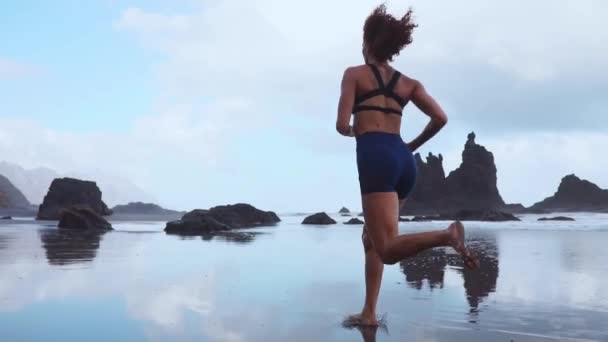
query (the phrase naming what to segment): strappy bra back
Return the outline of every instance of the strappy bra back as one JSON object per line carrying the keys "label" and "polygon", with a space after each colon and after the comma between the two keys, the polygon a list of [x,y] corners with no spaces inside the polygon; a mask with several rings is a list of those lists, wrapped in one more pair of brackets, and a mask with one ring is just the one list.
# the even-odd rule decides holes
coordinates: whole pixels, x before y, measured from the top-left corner
{"label": "strappy bra back", "polygon": [[[401,73],[395,70],[388,84],[384,85],[381,75],[376,65],[372,64],[367,64],[371,69],[378,83],[378,88],[356,97],[353,109],[353,114],[364,111],[379,111],[388,114],[396,114],[401,116],[403,109],[408,101],[395,93],[394,89],[401,76]],[[370,105],[362,105],[363,102],[377,96],[382,96],[388,97],[393,99],[403,108],[399,109]]]}

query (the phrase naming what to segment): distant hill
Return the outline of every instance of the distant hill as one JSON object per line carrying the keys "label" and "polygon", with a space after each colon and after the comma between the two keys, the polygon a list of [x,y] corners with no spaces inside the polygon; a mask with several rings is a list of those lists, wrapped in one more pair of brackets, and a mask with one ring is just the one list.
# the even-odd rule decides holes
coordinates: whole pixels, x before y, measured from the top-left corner
{"label": "distant hill", "polygon": [[157,204],[138,202],[132,202],[125,205],[118,205],[112,208],[113,214],[112,219],[137,220],[168,220],[179,219],[186,212],[177,211],[163,208]]}
{"label": "distant hill", "polygon": [[20,190],[15,187],[10,181],[9,179],[2,175],[0,175],[0,208],[5,209],[27,209],[30,207],[30,203]]}
{"label": "distant hill", "polygon": [[95,181],[98,185],[103,194],[104,201],[109,205],[139,201],[154,202],[155,200],[152,196],[139,187],[123,177],[119,177],[102,174],[90,174],[79,172],[70,172],[60,173],[48,168],[44,168],[26,169],[16,164],[4,161],[0,162],[0,173],[10,180],[17,188],[21,190],[30,203],[38,204],[42,203],[44,197],[48,191],[52,181],[57,178],[68,177],[80,179],[90,179]]}
{"label": "distant hill", "polygon": [[528,209],[533,212],[554,211],[575,211],[608,212],[608,190],[601,189],[595,184],[586,180],[583,180],[572,174],[564,177],[561,182],[555,194],[534,205]]}
{"label": "distant hill", "polygon": [[162,208],[161,206],[151,203],[136,202],[132,202],[125,205],[118,205],[112,208],[112,211],[116,214],[182,214],[183,212]]}
{"label": "distant hill", "polygon": [[27,170],[18,165],[2,161],[0,164],[0,174],[3,175],[11,181],[25,196],[30,203],[38,204],[42,203],[42,200],[47,192],[51,183],[54,179],[59,177],[59,174],[52,170],[47,168],[39,168]]}

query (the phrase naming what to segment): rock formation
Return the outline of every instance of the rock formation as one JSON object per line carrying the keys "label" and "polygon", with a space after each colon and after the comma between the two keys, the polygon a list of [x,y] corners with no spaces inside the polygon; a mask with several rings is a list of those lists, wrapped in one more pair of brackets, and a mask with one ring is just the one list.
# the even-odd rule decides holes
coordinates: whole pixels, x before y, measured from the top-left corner
{"label": "rock formation", "polygon": [[101,231],[113,229],[110,223],[104,219],[104,218],[88,207],[70,207],[72,208],[62,209],[60,215],[60,219],[58,224],[58,228],[80,230],[96,230]]}
{"label": "rock formation", "polygon": [[83,207],[88,207],[96,213],[102,216],[111,215],[111,211],[102,200],[102,194],[95,182],[68,178],[54,179],[51,184],[48,192],[39,208],[37,219],[44,220],[59,220],[61,209],[66,209],[74,206]]}
{"label": "rock formation", "polygon": [[197,209],[187,213],[179,220],[168,222],[165,229],[166,233],[185,234],[201,234],[232,230],[233,229],[258,227],[259,226],[270,226],[280,222],[280,218],[272,211],[262,211],[248,204],[239,204],[214,207],[208,210]]}
{"label": "rock formation", "polygon": [[344,222],[344,224],[349,225],[363,225],[364,223],[365,222],[357,218],[352,218],[348,221]]}
{"label": "rock formation", "polygon": [[533,212],[540,212],[563,211],[567,212],[582,211],[590,211],[594,212],[599,211],[603,212],[608,211],[608,190],[601,189],[596,185],[586,180],[582,180],[573,174],[566,176],[562,179],[557,191],[554,195],[543,200],[533,205],[529,210]]}
{"label": "rock formation", "polygon": [[25,209],[31,206],[29,202],[19,189],[16,188],[7,178],[0,174],[0,208],[7,209]]}
{"label": "rock formation", "polygon": [[[484,147],[475,142],[475,133],[469,133],[462,155],[462,162],[459,167],[446,177],[442,164],[443,158],[441,154],[437,156],[429,154],[424,162],[419,154],[415,155],[418,171],[416,184],[402,213],[407,214],[433,214],[457,211],[463,209],[502,209],[506,206],[497,189],[497,171],[494,161],[493,154]],[[512,206],[513,210],[520,206]]]}
{"label": "rock formation", "polygon": [[302,224],[311,225],[327,225],[336,224],[337,222],[330,217],[324,212],[320,212],[309,216],[304,219],[302,223]]}
{"label": "rock formation", "polygon": [[538,221],[575,221],[575,219],[573,218],[562,216],[559,216],[555,217],[543,217],[538,219]]}
{"label": "rock formation", "polygon": [[343,207],[339,210],[339,214],[350,214],[350,210],[345,207]]}

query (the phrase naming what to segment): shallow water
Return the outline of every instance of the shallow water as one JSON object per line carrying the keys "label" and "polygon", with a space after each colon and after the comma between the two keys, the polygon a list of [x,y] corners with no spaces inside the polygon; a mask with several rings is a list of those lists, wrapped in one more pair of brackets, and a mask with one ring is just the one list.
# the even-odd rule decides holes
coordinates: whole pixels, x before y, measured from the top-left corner
{"label": "shallow water", "polygon": [[[386,327],[375,332],[344,329],[340,324],[344,316],[359,310],[363,299],[363,254],[360,240],[361,226],[300,226],[301,216],[285,216],[277,227],[249,230],[245,234],[214,237],[183,237],[167,235],[162,231],[164,224],[151,222],[114,222],[115,231],[104,234],[65,233],[56,230],[52,224],[27,220],[0,222],[0,340],[5,341],[174,341],[485,341],[608,340],[608,247],[608,215],[576,214],[577,222],[535,222],[538,216],[528,215],[516,223],[467,223],[469,239],[480,255],[482,269],[475,271],[463,270],[461,263],[449,250],[437,249],[386,268],[378,312],[386,315]],[[401,223],[401,231],[444,228],[445,222]]]}

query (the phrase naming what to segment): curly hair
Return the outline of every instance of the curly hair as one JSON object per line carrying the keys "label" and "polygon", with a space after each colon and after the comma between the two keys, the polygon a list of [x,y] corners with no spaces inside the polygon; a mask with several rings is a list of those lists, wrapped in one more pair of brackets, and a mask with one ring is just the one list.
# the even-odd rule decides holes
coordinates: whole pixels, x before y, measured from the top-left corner
{"label": "curly hair", "polygon": [[383,4],[373,10],[366,20],[363,28],[364,34],[363,40],[367,47],[369,53],[379,61],[392,61],[395,56],[399,54],[402,49],[413,41],[412,36],[413,31],[418,25],[412,20],[413,10],[410,8],[402,18],[398,19],[387,13],[385,4]]}

